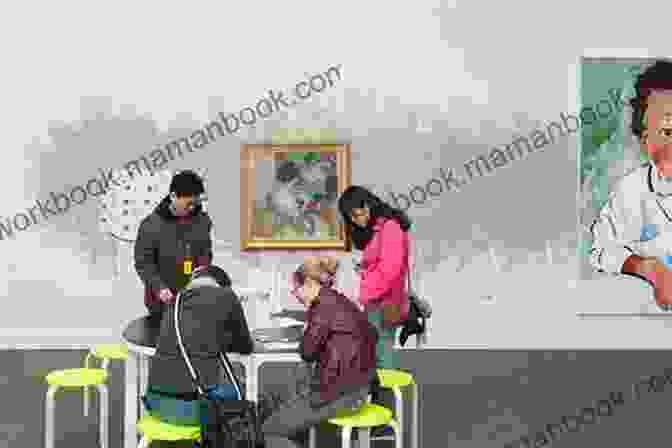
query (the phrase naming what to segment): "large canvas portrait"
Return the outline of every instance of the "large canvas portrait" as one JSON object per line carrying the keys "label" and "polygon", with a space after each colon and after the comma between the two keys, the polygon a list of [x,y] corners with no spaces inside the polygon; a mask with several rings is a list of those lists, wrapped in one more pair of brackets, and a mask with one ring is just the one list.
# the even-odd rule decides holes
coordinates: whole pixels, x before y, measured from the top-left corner
{"label": "large canvas portrait", "polygon": [[350,244],[338,213],[337,204],[338,197],[351,183],[351,153],[349,144],[247,144],[241,148],[241,249],[315,249],[350,250]]}
{"label": "large canvas portrait", "polygon": [[580,134],[578,155],[580,183],[579,202],[581,279],[597,280],[596,299],[603,298],[601,308],[605,313],[638,314],[658,313],[672,310],[672,287],[664,286],[672,283],[665,280],[672,275],[672,64],[669,59],[642,57],[586,57],[581,60],[579,78]]}

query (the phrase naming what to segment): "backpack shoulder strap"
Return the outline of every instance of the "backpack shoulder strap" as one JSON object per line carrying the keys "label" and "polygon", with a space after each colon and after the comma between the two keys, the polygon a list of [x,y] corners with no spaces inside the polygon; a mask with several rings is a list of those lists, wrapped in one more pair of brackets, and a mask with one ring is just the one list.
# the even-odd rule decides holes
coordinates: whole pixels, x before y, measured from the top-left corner
{"label": "backpack shoulder strap", "polygon": [[[194,367],[186,347],[183,337],[181,315],[183,300],[185,295],[193,293],[196,288],[182,291],[177,295],[174,314],[174,322],[178,345],[180,352],[198,392],[202,396],[206,395],[207,386],[202,383],[197,372]],[[217,355],[217,358],[227,375],[229,381],[235,388],[239,401],[244,399],[241,388],[233,369],[232,365],[226,353],[220,351]]]}

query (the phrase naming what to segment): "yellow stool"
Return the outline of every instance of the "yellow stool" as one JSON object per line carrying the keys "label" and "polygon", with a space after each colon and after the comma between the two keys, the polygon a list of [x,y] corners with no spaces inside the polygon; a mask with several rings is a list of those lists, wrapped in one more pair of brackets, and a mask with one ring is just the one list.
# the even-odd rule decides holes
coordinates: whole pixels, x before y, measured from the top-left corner
{"label": "yellow stool", "polygon": [[200,426],[186,426],[174,425],[160,421],[158,418],[147,415],[141,418],[137,425],[138,431],[142,436],[138,448],[149,448],[150,444],[154,441],[176,442],[181,441],[196,441],[200,440],[201,430]]}
{"label": "yellow stool", "polygon": [[395,397],[395,416],[401,428],[404,429],[404,415],[403,389],[410,386],[413,390],[412,411],[413,415],[412,419],[411,442],[411,448],[418,448],[419,411],[418,396],[418,388],[416,383],[412,374],[404,371],[392,369],[378,369],[378,374],[380,382],[380,386],[385,389],[391,389]]}
{"label": "yellow stool", "polygon": [[45,413],[45,448],[54,448],[54,425],[55,403],[55,395],[58,390],[62,388],[69,388],[67,389],[95,386],[99,392],[100,400],[99,406],[100,416],[100,444],[101,448],[107,448],[108,444],[108,392],[106,384],[108,374],[105,369],[97,369],[78,368],[74,369],[67,369],[55,371],[46,376],[46,380],[49,386],[46,396]]}
{"label": "yellow stool", "polygon": [[[121,360],[125,361],[128,357],[128,347],[124,344],[99,344],[90,349],[84,361],[84,368],[87,369],[91,367],[91,362],[94,358],[102,360],[100,369],[101,368],[106,371],[111,360]],[[88,387],[84,387],[84,398],[83,402],[84,410],[84,417],[88,416],[89,408],[89,394]]]}
{"label": "yellow stool", "polygon": [[[329,423],[341,427],[342,448],[350,448],[351,441],[352,429],[357,429],[359,433],[359,445],[363,445],[362,440],[370,440],[370,430],[375,427],[383,426],[387,426],[391,427],[394,433],[395,443],[395,448],[402,448],[403,444],[403,436],[400,425],[394,418],[391,410],[379,405],[368,403],[363,404],[360,408],[354,411],[344,411],[342,414],[328,420]],[[316,431],[315,427],[310,427],[310,448],[316,448]]]}

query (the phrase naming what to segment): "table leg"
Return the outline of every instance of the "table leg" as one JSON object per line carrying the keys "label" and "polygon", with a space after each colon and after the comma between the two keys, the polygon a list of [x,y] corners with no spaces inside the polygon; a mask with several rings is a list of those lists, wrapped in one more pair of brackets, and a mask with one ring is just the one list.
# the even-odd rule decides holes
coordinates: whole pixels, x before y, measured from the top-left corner
{"label": "table leg", "polygon": [[138,415],[141,417],[145,415],[145,409],[141,399],[143,395],[147,389],[148,382],[149,366],[149,357],[140,354],[139,359],[139,388],[137,398],[139,409]]}
{"label": "table leg", "polygon": [[411,448],[418,448],[419,440],[419,423],[420,425],[419,416],[419,389],[417,383],[414,383],[412,389],[412,416],[411,443]]}
{"label": "table leg", "polygon": [[369,428],[363,428],[358,430],[358,447],[361,448],[370,448],[371,446],[371,429]]}
{"label": "table leg", "polygon": [[259,371],[261,367],[262,363],[260,362],[255,362],[254,356],[250,356],[245,364],[246,392],[246,396],[248,401],[259,402],[259,387],[258,383]]}
{"label": "table leg", "polygon": [[426,330],[424,333],[416,335],[416,349],[420,349],[424,347],[426,345],[427,341],[427,337]]}
{"label": "table leg", "polygon": [[127,360],[125,364],[125,402],[124,425],[125,430],[124,441],[124,448],[136,448],[138,443],[137,437],[138,437],[137,427],[138,415],[138,376],[139,354],[130,352]]}

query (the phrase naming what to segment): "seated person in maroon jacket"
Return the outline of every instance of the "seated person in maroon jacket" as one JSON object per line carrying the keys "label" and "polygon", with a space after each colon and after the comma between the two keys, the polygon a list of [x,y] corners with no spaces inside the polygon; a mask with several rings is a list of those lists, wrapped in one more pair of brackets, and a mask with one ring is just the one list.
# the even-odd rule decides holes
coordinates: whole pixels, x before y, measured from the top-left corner
{"label": "seated person in maroon jacket", "polygon": [[313,257],[306,258],[302,266],[294,275],[296,287],[294,293],[307,308],[306,327],[299,350],[303,361],[316,364],[310,387],[283,405],[264,422],[262,428],[268,448],[296,448],[304,445],[306,431],[320,422],[335,416],[339,410],[356,408],[366,401],[373,383],[377,382],[376,357],[377,330],[369,323],[366,315],[354,302],[332,288],[333,273],[337,262],[331,257]]}

